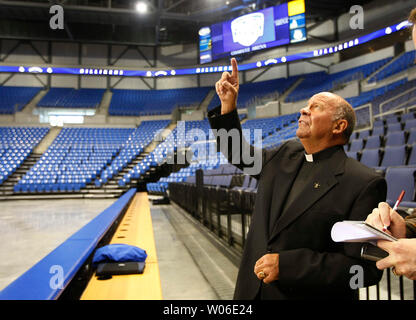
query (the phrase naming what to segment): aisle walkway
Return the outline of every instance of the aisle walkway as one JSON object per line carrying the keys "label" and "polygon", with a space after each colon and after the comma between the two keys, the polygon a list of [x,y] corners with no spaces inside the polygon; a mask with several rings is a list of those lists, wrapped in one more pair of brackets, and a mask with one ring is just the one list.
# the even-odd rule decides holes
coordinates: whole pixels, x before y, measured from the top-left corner
{"label": "aisle walkway", "polygon": [[171,205],[163,205],[155,206],[151,205],[151,211],[157,252],[158,256],[163,298],[169,300],[183,299],[202,300],[217,300],[232,299],[238,268],[219,250],[217,246],[206,237],[188,215],[179,209]]}

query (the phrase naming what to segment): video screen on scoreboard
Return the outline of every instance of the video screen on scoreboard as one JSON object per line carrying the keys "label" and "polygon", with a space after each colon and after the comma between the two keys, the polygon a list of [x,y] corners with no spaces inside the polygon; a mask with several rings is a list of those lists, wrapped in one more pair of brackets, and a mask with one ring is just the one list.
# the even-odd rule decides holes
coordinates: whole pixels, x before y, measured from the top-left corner
{"label": "video screen on scoreboard", "polygon": [[199,31],[199,40],[200,64],[209,63],[219,59],[262,50],[278,46],[306,41],[305,5],[304,0],[295,0],[277,6],[271,7],[244,15],[228,21],[215,24],[208,27],[201,28]]}

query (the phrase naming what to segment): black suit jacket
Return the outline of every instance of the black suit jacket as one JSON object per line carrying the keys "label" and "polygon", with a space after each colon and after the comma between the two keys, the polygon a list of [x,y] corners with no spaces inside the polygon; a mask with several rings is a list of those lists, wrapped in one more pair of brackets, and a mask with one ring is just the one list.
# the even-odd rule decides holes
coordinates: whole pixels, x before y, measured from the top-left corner
{"label": "black suit jacket", "polygon": [[[350,289],[350,281],[354,274],[350,268],[354,265],[362,266],[364,273],[364,286],[375,285],[381,278],[382,272],[377,269],[374,263],[360,259],[361,244],[336,243],[331,240],[330,231],[335,222],[345,220],[365,220],[367,216],[381,201],[385,201],[387,188],[385,180],[373,170],[352,159],[347,157],[342,147],[336,148],[319,173],[319,188],[309,187],[301,195],[284,213],[280,214],[297,173],[303,161],[305,152],[301,143],[296,140],[291,140],[272,150],[259,150],[262,154],[262,170],[256,177],[258,181],[258,187],[254,209],[238,275],[234,299],[253,299],[259,294],[262,299],[357,299],[358,291]],[[254,266],[257,260],[267,253],[279,253],[279,279],[269,284],[265,284],[257,278],[254,272]],[[212,129],[238,129],[241,133],[241,125],[236,111],[220,116],[220,108],[215,108],[208,115]],[[230,161],[233,157],[230,140],[228,151],[225,155]],[[241,148],[249,147],[242,137],[239,141]],[[248,165],[235,164],[242,170]],[[254,147],[249,146],[252,153]]]}

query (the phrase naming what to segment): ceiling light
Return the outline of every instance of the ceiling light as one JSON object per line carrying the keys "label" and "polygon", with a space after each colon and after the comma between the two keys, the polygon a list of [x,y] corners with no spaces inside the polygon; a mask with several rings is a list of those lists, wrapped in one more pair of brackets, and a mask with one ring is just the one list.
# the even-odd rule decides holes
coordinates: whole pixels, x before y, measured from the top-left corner
{"label": "ceiling light", "polygon": [[144,2],[137,2],[135,7],[137,12],[138,12],[142,14],[146,13],[148,9],[148,7],[146,3]]}

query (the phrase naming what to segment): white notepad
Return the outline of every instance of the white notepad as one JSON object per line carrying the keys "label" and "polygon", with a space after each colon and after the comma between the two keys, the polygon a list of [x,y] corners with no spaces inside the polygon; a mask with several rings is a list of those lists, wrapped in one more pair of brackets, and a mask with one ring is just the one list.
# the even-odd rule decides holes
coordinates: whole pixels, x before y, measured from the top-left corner
{"label": "white notepad", "polygon": [[334,242],[367,242],[374,243],[378,240],[398,241],[395,237],[394,237],[370,225],[363,221],[342,221],[334,224],[331,231],[331,236]]}

